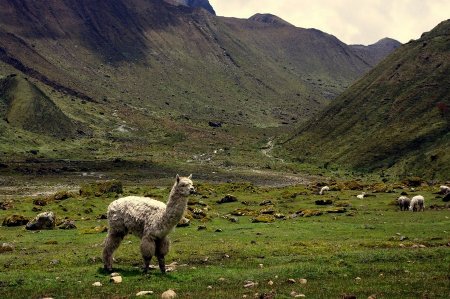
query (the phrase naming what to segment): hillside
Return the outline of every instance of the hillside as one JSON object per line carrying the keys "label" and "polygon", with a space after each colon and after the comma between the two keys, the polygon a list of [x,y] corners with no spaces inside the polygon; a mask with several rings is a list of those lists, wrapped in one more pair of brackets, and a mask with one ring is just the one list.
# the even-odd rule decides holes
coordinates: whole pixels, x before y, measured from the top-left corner
{"label": "hillside", "polygon": [[[92,141],[76,141],[70,145],[77,150],[41,152],[45,155],[83,156],[103,158],[112,155],[137,157],[139,152],[144,156],[157,152],[164,156],[169,151],[178,156],[184,150],[186,161],[192,153],[226,147],[242,147],[242,140],[256,149],[265,138],[261,132],[267,128],[286,128],[308,118],[326,105],[356,79],[373,67],[371,59],[363,58],[350,47],[333,36],[314,29],[305,29],[292,26],[279,26],[285,22],[274,16],[254,17],[247,20],[215,16],[208,7],[209,1],[177,1],[175,5],[162,0],[61,1],[51,0],[45,2],[26,0],[18,1],[6,0],[0,2],[0,76],[16,73],[29,78],[63,110],[65,114],[89,127],[93,134]],[[5,136],[17,136],[7,123],[0,123]],[[208,123],[221,123],[223,128],[212,131]],[[41,138],[26,135],[18,144],[26,144],[26,138],[35,141]],[[56,149],[63,146],[55,144]]]}
{"label": "hillside", "polygon": [[62,112],[47,96],[32,83],[27,80],[28,79],[13,75],[0,80],[0,117],[10,125],[17,128],[36,133],[43,134],[60,138],[69,137],[74,137],[78,134],[84,134],[81,129],[77,129],[77,125]]}
{"label": "hillside", "polygon": [[416,41],[412,41],[398,49],[380,64],[347,90],[327,109],[312,120],[301,127],[297,134],[288,140],[284,146],[296,160],[314,162],[323,165],[338,165],[363,170],[388,169],[397,174],[417,173],[429,177],[448,178],[450,171],[450,104],[450,21],[446,20]]}

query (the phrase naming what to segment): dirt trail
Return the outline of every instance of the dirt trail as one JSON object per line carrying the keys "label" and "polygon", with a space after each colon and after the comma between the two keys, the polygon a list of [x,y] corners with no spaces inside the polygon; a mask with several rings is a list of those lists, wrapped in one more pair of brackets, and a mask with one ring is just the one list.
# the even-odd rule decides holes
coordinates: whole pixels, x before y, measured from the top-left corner
{"label": "dirt trail", "polygon": [[284,160],[280,158],[276,158],[271,154],[275,146],[274,138],[272,137],[270,137],[268,141],[264,147],[262,147],[261,151],[263,155],[269,158],[274,159],[282,163],[286,163],[285,162]]}

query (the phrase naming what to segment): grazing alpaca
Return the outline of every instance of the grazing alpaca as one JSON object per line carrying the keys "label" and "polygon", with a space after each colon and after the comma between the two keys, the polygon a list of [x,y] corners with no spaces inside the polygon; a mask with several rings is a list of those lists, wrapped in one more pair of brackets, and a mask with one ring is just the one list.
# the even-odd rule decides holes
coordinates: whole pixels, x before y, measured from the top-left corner
{"label": "grazing alpaca", "polygon": [[410,205],[411,199],[405,196],[400,196],[397,200],[397,202],[399,206],[401,211],[406,211],[408,210]]}
{"label": "grazing alpaca", "polygon": [[363,191],[362,193],[357,195],[356,197],[359,199],[363,199],[366,195],[365,191],[364,193]]}
{"label": "grazing alpaca", "polygon": [[424,201],[425,201],[423,196],[419,195],[418,195],[416,196],[415,196],[411,199],[410,204],[409,210],[412,211],[424,211]]}
{"label": "grazing alpaca", "polygon": [[440,188],[440,189],[439,193],[443,195],[447,195],[445,194],[450,193],[450,187],[449,187],[445,185],[441,185]]}
{"label": "grazing alpaca", "polygon": [[319,195],[324,195],[326,191],[328,191],[331,189],[327,186],[323,186],[319,192]]}
{"label": "grazing alpaca", "polygon": [[148,271],[149,266],[152,256],[156,255],[161,272],[165,274],[165,256],[169,250],[169,240],[167,236],[174,227],[175,227],[182,217],[187,205],[188,195],[195,192],[192,180],[192,174],[188,177],[179,177],[177,174],[176,181],[171,190],[167,205],[159,201],[145,197],[130,196],[118,199],[112,202],[108,208],[108,216],[109,228],[103,252],[103,260],[105,270],[112,271],[112,255],[119,246],[124,237],[129,233],[133,233],[141,239],[140,247],[142,256],[144,260],[144,273]]}

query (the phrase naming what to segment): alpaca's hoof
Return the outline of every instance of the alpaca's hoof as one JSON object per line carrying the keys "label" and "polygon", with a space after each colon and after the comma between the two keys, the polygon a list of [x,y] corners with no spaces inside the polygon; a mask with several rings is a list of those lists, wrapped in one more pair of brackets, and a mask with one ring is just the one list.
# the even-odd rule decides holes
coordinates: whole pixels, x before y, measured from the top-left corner
{"label": "alpaca's hoof", "polygon": [[110,267],[104,266],[104,270],[105,272],[112,273],[113,271],[112,267]]}

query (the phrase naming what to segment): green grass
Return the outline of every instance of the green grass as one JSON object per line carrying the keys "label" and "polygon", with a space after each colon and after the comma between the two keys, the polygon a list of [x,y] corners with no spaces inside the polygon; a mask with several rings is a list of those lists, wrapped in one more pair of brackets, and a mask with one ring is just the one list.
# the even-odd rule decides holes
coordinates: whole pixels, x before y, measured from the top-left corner
{"label": "green grass", "polygon": [[[77,196],[62,201],[52,202],[42,210],[53,210],[59,219],[67,217],[75,220],[79,229],[67,231],[57,230],[32,232],[19,228],[0,227],[0,242],[14,243],[15,251],[0,253],[0,286],[2,298],[40,298],[46,296],[57,298],[132,298],[138,291],[147,290],[155,291],[155,298],[171,287],[182,298],[232,298],[253,297],[255,293],[276,293],[276,298],[289,298],[292,291],[305,294],[309,298],[340,298],[343,293],[354,294],[363,299],[375,293],[378,298],[449,298],[449,269],[450,210],[428,209],[424,213],[401,212],[391,203],[402,190],[397,188],[395,193],[374,193],[375,197],[358,200],[355,196],[359,191],[333,191],[322,197],[315,194],[315,188],[295,186],[281,188],[257,187],[250,184],[212,184],[204,182],[198,185],[199,194],[192,198],[192,203],[200,201],[208,208],[208,220],[193,220],[190,227],[175,229],[171,236],[172,246],[166,263],[179,262],[177,270],[164,276],[155,270],[146,275],[142,274],[138,238],[128,235],[116,253],[115,270],[123,276],[123,283],[118,285],[109,283],[109,276],[102,271],[101,252],[105,233],[97,233],[92,229],[106,224],[106,220],[97,220],[115,196],[85,198]],[[329,206],[316,206],[314,200],[319,199],[331,199],[336,203],[343,202],[351,204],[345,214],[324,214],[320,216],[291,218],[267,224],[251,222],[252,216],[237,217],[238,223],[232,223],[223,217],[237,208],[245,208],[258,211],[266,207],[258,205],[265,200],[271,200],[275,210],[288,216],[301,209],[328,210]],[[0,211],[0,220],[13,213],[31,217],[37,213],[31,211],[32,199],[28,197],[15,197],[13,210]],[[124,194],[150,194],[157,198],[165,198],[170,190],[141,185],[125,186]],[[426,197],[427,205],[443,205],[441,199],[435,197],[430,187],[417,190]],[[240,200],[234,203],[216,204],[217,200],[230,193]],[[307,285],[287,282],[291,279],[307,278]],[[243,287],[247,280],[257,282],[259,286],[249,289]],[[95,288],[91,284],[99,280],[104,286]],[[205,225],[207,230],[197,230],[198,225]],[[413,245],[425,245],[425,248],[412,248]]]}

